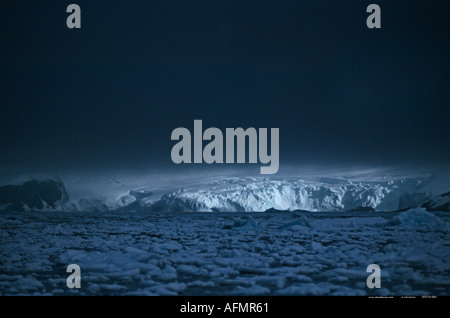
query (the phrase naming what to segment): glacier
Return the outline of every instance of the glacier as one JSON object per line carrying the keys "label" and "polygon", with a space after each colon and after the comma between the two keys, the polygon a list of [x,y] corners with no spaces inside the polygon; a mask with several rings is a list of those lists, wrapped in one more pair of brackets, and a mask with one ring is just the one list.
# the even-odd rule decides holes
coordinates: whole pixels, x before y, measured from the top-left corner
{"label": "glacier", "polygon": [[417,207],[425,201],[432,197],[432,192],[426,187],[436,179],[435,175],[410,177],[390,178],[344,177],[270,177],[215,177],[183,184],[175,188],[142,187],[131,190],[117,196],[116,200],[110,200],[110,210],[126,211],[159,212],[263,212],[271,209],[287,211],[304,210],[313,212],[330,211],[370,210],[391,211]]}
{"label": "glacier", "polygon": [[409,207],[414,203],[410,198],[412,193],[424,199],[428,198],[427,194],[419,191],[431,179],[427,178],[404,179],[391,181],[373,182],[354,182],[344,179],[305,180],[296,178],[284,178],[235,177],[231,178],[220,178],[182,187],[175,191],[160,195],[150,192],[137,196],[131,192],[123,197],[133,201],[132,208],[139,211],[174,212],[188,211],[195,212],[261,212],[273,208],[279,210],[333,211],[345,211],[362,207],[370,207],[376,210],[395,210]]}
{"label": "glacier", "polygon": [[[439,178],[435,174],[403,175],[396,176],[373,173],[371,174],[335,175],[315,176],[317,175],[273,177],[249,176],[218,176],[203,178],[199,176],[163,185],[149,177],[141,177],[139,181],[124,178],[110,179],[83,180],[81,177],[69,178],[56,182],[54,197],[59,198],[59,201],[54,200],[49,204],[29,206],[24,202],[11,202],[15,210],[48,210],[74,212],[106,212],[110,211],[127,212],[245,212],[296,211],[300,210],[314,212],[367,211],[396,211],[423,206],[429,210],[448,211],[447,196],[435,191],[433,186]],[[0,203],[0,211],[8,208],[7,199]],[[40,191],[33,200],[40,202]],[[8,185],[0,188],[5,190]]]}

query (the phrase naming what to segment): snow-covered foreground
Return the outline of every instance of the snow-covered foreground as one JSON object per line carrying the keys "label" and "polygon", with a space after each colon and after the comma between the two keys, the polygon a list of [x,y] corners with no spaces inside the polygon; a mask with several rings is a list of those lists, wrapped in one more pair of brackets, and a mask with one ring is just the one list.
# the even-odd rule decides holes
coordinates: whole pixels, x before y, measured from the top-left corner
{"label": "snow-covered foreground", "polygon": [[[86,295],[450,295],[450,215],[446,213],[430,213],[421,208],[400,213],[216,213],[64,213],[24,213],[2,212],[0,216],[0,295],[32,294],[65,295],[81,294]],[[381,289],[370,289],[366,287],[367,266],[374,263],[381,267]],[[81,268],[81,289],[68,289],[66,284],[68,264],[78,264]]]}

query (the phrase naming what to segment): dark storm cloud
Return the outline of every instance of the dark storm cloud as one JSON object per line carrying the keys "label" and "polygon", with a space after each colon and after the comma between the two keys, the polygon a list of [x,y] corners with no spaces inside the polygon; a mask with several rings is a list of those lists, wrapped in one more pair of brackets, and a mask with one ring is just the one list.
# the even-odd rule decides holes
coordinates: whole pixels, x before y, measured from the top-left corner
{"label": "dark storm cloud", "polygon": [[367,2],[363,1],[261,1],[133,1],[77,2],[82,10],[82,30],[68,30],[65,25],[67,3],[56,1],[25,2],[15,1],[3,4],[1,35],[2,39],[1,61],[2,87],[0,129],[1,167],[16,166],[80,167],[95,166],[140,167],[170,167],[171,131],[180,126],[192,129],[194,119],[202,119],[205,127],[280,127],[280,172],[284,164],[386,165],[395,164],[446,164],[450,159],[449,137],[450,72],[448,31],[449,2],[376,2],[382,7],[382,30],[368,30],[365,25]]}

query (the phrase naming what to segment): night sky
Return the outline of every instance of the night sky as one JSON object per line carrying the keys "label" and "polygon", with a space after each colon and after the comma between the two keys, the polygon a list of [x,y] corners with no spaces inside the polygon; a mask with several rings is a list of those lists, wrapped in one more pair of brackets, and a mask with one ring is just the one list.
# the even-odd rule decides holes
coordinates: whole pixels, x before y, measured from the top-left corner
{"label": "night sky", "polygon": [[[0,2],[1,73],[0,128],[0,170],[19,168],[56,170],[113,169],[173,169],[170,152],[174,142],[169,139],[173,129],[183,126],[193,131],[193,119],[202,119],[204,127],[280,128],[280,172],[287,166],[318,165],[344,167],[354,165],[366,166],[413,165],[417,166],[450,165],[450,1],[375,1],[381,7],[382,29],[366,28],[366,6],[374,1],[229,1],[225,0],[165,1],[14,1]],[[66,8],[72,2],[81,6],[82,29],[68,29]],[[258,163],[250,169],[260,169]]]}

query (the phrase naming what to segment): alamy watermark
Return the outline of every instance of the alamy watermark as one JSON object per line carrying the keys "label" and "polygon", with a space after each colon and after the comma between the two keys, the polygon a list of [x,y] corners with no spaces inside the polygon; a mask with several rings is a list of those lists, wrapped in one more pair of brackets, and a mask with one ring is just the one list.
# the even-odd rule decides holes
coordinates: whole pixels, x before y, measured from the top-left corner
{"label": "alamy watermark", "polygon": [[[259,169],[261,174],[275,174],[279,168],[279,128],[270,128],[270,155],[268,152],[268,128],[262,128],[256,129],[252,127],[246,129],[240,128],[226,128],[225,137],[225,156],[224,153],[224,136],[222,132],[219,128],[212,127],[208,128],[203,132],[202,124],[202,120],[194,120],[194,128],[193,139],[190,131],[186,128],[180,127],[173,130],[171,136],[171,140],[179,140],[172,148],[171,155],[172,161],[177,164],[184,163],[192,164],[192,142],[193,144],[193,163],[200,163],[204,162],[208,164],[217,163],[235,163],[235,149],[236,151],[236,163],[246,163],[246,140],[248,140],[248,163],[257,163],[268,164],[268,166],[263,166]],[[204,147],[203,146],[203,141],[209,141]]]}
{"label": "alamy watermark", "polygon": [[79,265],[75,264],[69,264],[66,271],[68,273],[73,273],[67,277],[66,283],[67,287],[71,289],[76,288],[78,289],[81,288],[81,270]]}
{"label": "alamy watermark", "polygon": [[368,277],[366,281],[366,283],[367,287],[371,289],[376,288],[381,288],[381,270],[379,265],[375,264],[371,264],[367,266],[366,272],[371,273]]}
{"label": "alamy watermark", "polygon": [[66,24],[69,29],[80,28],[81,28],[81,9],[79,5],[75,4],[71,4],[67,7],[66,12],[68,13],[72,13],[67,17],[66,22]]}

